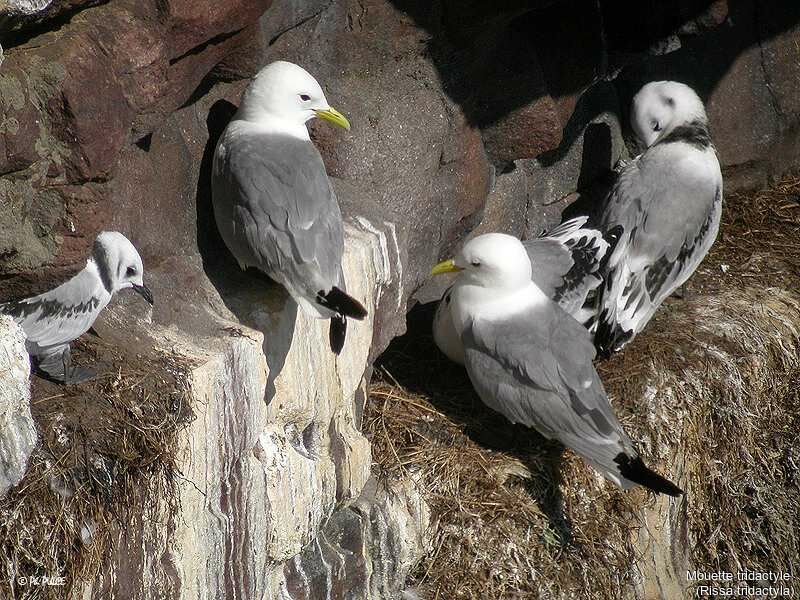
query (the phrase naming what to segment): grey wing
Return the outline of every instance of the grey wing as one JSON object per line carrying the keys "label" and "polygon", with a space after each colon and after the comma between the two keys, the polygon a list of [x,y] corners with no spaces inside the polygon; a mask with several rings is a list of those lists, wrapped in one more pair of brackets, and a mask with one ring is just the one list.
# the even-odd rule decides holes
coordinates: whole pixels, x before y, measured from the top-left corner
{"label": "grey wing", "polygon": [[564,285],[564,279],[566,275],[574,265],[572,254],[564,244],[556,240],[544,237],[528,240],[523,243],[531,261],[532,269],[532,280],[549,298],[553,298],[557,289]]}
{"label": "grey wing", "polygon": [[34,353],[46,348],[67,344],[89,330],[99,314],[108,303],[110,296],[97,275],[88,269],[84,269],[79,274],[60,286],[52,290],[31,298],[7,303],[0,306],[0,311],[11,316],[21,327],[26,335],[29,349]]}
{"label": "grey wing", "polygon": [[328,290],[339,283],[343,248],[343,228],[340,210],[320,155],[311,142],[284,137],[243,135],[232,138],[223,136],[216,154],[212,182],[214,205],[218,227],[232,253],[243,266],[255,266],[307,297],[314,297],[319,290]]}
{"label": "grey wing", "polygon": [[584,216],[569,220],[549,232],[545,236],[524,242],[533,266],[533,282],[580,323],[590,318],[592,310],[584,307],[590,293],[598,287],[601,281],[598,271],[609,246],[600,231],[584,226],[588,218]]}
{"label": "grey wing", "polygon": [[670,162],[670,157],[644,155],[634,163],[628,164],[610,194],[603,218],[603,228],[606,232],[616,226],[622,226],[622,234],[603,271],[605,283],[599,299],[597,340],[600,346],[616,345],[638,333],[647,323],[663,300],[688,279],[705,256],[717,235],[721,212],[722,182],[716,157],[710,148],[708,156],[698,152],[686,159]]}
{"label": "grey wing", "polygon": [[559,441],[573,449],[611,479],[620,482],[617,464],[614,459],[622,452],[634,452],[632,445],[613,412],[601,383],[592,365],[594,350],[588,331],[554,305],[549,305],[544,311],[523,312],[502,323],[482,321],[470,323],[464,335],[465,362],[471,381],[485,403],[512,421],[533,427],[545,436]]}

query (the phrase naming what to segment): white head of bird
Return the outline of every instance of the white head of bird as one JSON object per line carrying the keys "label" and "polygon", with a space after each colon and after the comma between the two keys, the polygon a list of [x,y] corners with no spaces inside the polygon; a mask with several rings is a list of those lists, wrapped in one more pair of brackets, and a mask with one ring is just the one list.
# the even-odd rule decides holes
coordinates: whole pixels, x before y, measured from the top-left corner
{"label": "white head of bird", "polygon": [[455,258],[441,263],[434,268],[432,273],[459,272],[458,283],[462,285],[470,285],[495,291],[514,292],[527,287],[531,284],[531,262],[523,244],[516,237],[499,233],[491,233],[478,236],[467,242]]}
{"label": "white head of bird", "polygon": [[101,278],[111,294],[130,287],[152,305],[153,301],[152,293],[143,283],[143,262],[138,252],[131,242],[119,232],[108,231],[99,233],[94,243],[92,257],[96,265]]}
{"label": "white head of bird", "polygon": [[284,61],[276,61],[261,69],[253,79],[244,94],[236,117],[242,120],[270,125],[282,125],[287,132],[302,131],[308,137],[304,124],[316,116],[349,130],[350,124],[346,118],[329,104],[321,87],[314,77],[298,65]]}
{"label": "white head of bird", "polygon": [[658,81],[649,83],[642,87],[633,99],[631,115],[632,127],[639,140],[645,147],[649,147],[667,135],[677,127],[697,121],[707,125],[707,117],[703,103],[693,89],[682,83],[671,81]]}

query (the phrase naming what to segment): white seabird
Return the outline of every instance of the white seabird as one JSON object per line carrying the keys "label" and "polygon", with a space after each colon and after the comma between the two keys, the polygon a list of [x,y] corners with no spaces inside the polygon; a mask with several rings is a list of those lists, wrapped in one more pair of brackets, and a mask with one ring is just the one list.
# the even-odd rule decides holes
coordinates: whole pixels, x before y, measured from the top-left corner
{"label": "white seabird", "polygon": [[153,295],[143,282],[143,265],[141,257],[131,242],[119,232],[101,232],[95,240],[91,256],[82,270],[70,280],[52,290],[31,298],[0,304],[0,313],[10,315],[21,327],[26,335],[26,348],[33,360],[34,367],[49,378],[65,383],[77,383],[90,377],[93,373],[86,369],[79,370],[71,367],[70,343],[88,331],[116,292],[130,287],[152,305]]}
{"label": "white seabird", "polygon": [[646,150],[634,160],[625,165],[609,195],[600,221],[603,232],[621,226],[620,238],[601,274],[605,282],[598,295],[595,342],[599,352],[605,356],[620,349],[644,328],[662,302],[689,279],[708,252],[718,233],[722,207],[722,178],[718,158],[709,133],[707,116],[701,100],[690,87],[670,80],[648,83],[635,95],[631,117],[633,129]]}
{"label": "white seabird", "polygon": [[[582,216],[565,222],[544,235],[523,242],[530,259],[538,267],[532,273],[532,279],[543,293],[574,318],[588,327],[592,325],[594,316],[593,305],[587,305],[587,298],[601,283],[598,271],[609,246],[598,230],[585,227],[588,217]],[[433,334],[435,343],[448,358],[460,364],[464,363],[463,346],[460,336],[453,324],[449,309],[453,286],[446,289],[437,307],[433,322]]]}
{"label": "white seabird", "polygon": [[215,152],[212,179],[212,198],[217,226],[224,241],[242,269],[255,267],[283,285],[304,312],[315,318],[331,319],[330,341],[333,352],[340,353],[346,334],[346,318],[363,319],[367,313],[361,303],[347,294],[341,265],[344,241],[342,215],[319,152],[311,141],[305,123],[316,116],[349,130],[350,124],[344,116],[329,105],[319,84],[310,74],[296,64],[280,61],[267,66],[258,73],[244,93],[240,107],[220,138]]}
{"label": "white seabird", "polygon": [[465,365],[471,381],[484,403],[510,420],[536,429],[547,438],[556,440],[572,449],[607,478],[624,489],[640,484],[656,492],[676,496],[682,493],[679,488],[646,466],[614,414],[600,380],[592,364],[595,352],[590,333],[542,292],[532,280],[532,265],[524,246],[517,238],[503,234],[486,234],[469,241],[455,258],[438,264],[431,273],[459,272],[451,296],[450,309],[454,324],[463,339]]}

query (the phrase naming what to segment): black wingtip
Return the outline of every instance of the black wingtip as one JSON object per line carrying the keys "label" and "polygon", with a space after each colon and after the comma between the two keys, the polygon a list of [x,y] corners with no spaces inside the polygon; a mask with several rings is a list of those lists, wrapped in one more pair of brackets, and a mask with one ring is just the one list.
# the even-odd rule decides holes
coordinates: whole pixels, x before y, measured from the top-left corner
{"label": "black wingtip", "polygon": [[600,264],[600,268],[601,272],[607,272],[607,265],[616,247],[624,232],[624,229],[622,225],[616,225],[603,234],[603,238],[609,245],[609,246]]}
{"label": "black wingtip", "polygon": [[336,315],[330,319],[329,334],[329,338],[331,349],[336,355],[340,354],[343,348],[346,337],[347,325],[347,319],[340,315]]}
{"label": "black wingtip", "polygon": [[627,479],[643,486],[655,492],[675,497],[683,495],[684,491],[662,476],[647,467],[643,462],[639,456],[631,458],[622,452],[615,457],[614,462],[619,465],[620,474]]}
{"label": "black wingtip", "polygon": [[617,326],[611,326],[606,319],[608,315],[605,313],[600,315],[594,336],[594,342],[598,358],[603,359],[607,359],[615,352],[621,349],[626,343],[632,339],[633,335],[632,331],[624,330]]}
{"label": "black wingtip", "polygon": [[316,300],[322,306],[340,315],[358,320],[362,320],[367,316],[367,312],[363,305],[358,301],[339,288],[335,286],[326,293],[322,291],[318,292]]}

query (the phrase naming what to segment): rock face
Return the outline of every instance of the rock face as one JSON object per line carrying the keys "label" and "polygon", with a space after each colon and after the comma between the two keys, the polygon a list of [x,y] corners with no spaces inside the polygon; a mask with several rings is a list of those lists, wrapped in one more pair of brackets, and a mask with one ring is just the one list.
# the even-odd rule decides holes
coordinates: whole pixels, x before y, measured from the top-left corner
{"label": "rock face", "polygon": [[30,412],[30,388],[28,382],[30,371],[29,357],[25,349],[24,335],[18,326],[8,317],[0,316],[0,386],[0,498],[21,480],[25,473],[29,457],[37,442],[38,438],[35,425]]}
{"label": "rock face", "polygon": [[[338,358],[328,349],[328,322],[307,318],[274,285],[243,289],[234,281],[202,288],[211,307],[202,307],[206,329],[195,328],[189,336],[184,328],[148,326],[157,346],[188,358],[196,365],[187,383],[196,417],[182,437],[182,483],[177,513],[144,515],[142,521],[116,532],[115,549],[96,582],[85,590],[86,597],[152,598],[155,589],[177,598],[318,598],[314,591],[326,582],[342,590],[353,586],[353,598],[388,597],[402,586],[409,569],[425,550],[423,533],[428,523],[427,509],[412,487],[387,489],[374,481],[367,486],[371,470],[370,446],[360,429],[374,320],[350,324],[344,350]],[[349,290],[374,316],[385,285],[392,277],[389,263],[375,258],[390,241],[370,229],[348,227],[344,268]],[[97,328],[105,339],[119,307],[103,317]],[[159,564],[144,568],[159,554]]]}
{"label": "rock face", "polygon": [[[421,552],[425,512],[409,492],[367,487],[371,454],[359,427],[370,363],[405,327],[405,313],[414,302],[433,299],[441,290],[427,282],[428,268],[473,231],[499,230],[529,236],[554,223],[577,196],[589,210],[602,193],[606,171],[629,152],[624,142],[629,100],[643,79],[671,76],[693,83],[708,102],[714,135],[732,186],[759,184],[798,165],[798,65],[789,58],[800,38],[800,8],[745,2],[685,0],[667,6],[653,1],[622,11],[614,0],[523,0],[495,5],[476,0],[270,0],[225,2],[170,0],[56,0],[33,11],[34,2],[0,4],[5,56],[0,76],[0,301],[49,288],[81,267],[98,229],[123,231],[139,249],[158,300],[149,328],[158,343],[197,362],[191,385],[197,418],[185,437],[186,466],[181,515],[164,516],[165,527],[133,526],[118,533],[115,553],[91,594],[146,598],[162,589],[167,597],[304,597],[351,582],[361,597],[379,597],[399,587],[413,557]],[[312,136],[322,152],[348,222],[348,282],[370,305],[370,321],[351,326],[344,356],[335,361],[327,350],[326,325],[297,316],[279,288],[262,289],[249,274],[239,274],[218,236],[210,207],[209,171],[215,143],[250,76],[264,63],[280,58],[299,62],[320,80],[330,101],[352,120],[351,133],[312,122]],[[150,581],[141,583],[143,573],[160,560]]]}
{"label": "rock face", "polygon": [[287,592],[291,598],[310,600],[321,598],[389,598],[398,597],[402,584],[419,559],[429,548],[430,512],[418,489],[410,481],[381,484],[373,478],[368,481],[360,498],[346,509],[337,511],[326,524],[315,543],[308,546],[301,555],[284,566]]}

